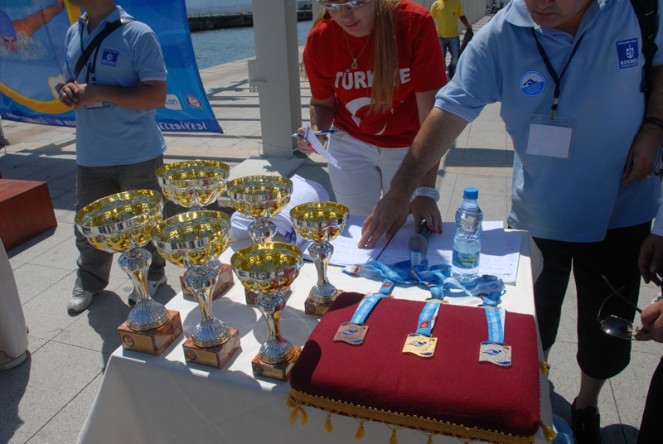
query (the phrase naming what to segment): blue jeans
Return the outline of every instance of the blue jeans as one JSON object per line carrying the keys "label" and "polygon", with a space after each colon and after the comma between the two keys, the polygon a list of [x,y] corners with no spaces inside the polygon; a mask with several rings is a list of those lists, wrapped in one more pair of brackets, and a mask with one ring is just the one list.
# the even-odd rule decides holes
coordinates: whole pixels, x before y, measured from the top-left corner
{"label": "blue jeans", "polygon": [[459,36],[448,38],[439,37],[443,56],[444,63],[446,63],[447,49],[448,48],[451,57],[448,67],[447,65],[448,76],[448,80],[451,80],[455,73],[456,68],[460,54],[460,40]]}

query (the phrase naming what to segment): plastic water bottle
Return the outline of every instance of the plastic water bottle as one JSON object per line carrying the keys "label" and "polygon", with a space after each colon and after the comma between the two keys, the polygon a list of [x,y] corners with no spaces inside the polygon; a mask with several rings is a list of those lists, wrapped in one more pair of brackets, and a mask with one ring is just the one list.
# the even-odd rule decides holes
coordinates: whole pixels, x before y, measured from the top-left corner
{"label": "plastic water bottle", "polygon": [[464,285],[471,284],[477,277],[478,273],[481,244],[481,225],[483,217],[483,213],[478,204],[478,189],[472,187],[464,188],[463,201],[456,213],[456,229],[453,241],[452,274],[455,279],[460,283]]}

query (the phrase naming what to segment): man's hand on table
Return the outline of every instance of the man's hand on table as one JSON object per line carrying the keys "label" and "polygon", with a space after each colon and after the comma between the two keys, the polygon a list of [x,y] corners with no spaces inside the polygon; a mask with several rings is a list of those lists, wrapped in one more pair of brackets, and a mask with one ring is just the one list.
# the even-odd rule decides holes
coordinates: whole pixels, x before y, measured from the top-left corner
{"label": "man's hand on table", "polygon": [[362,236],[358,245],[359,248],[370,248],[374,247],[380,238],[385,234],[387,239],[391,239],[398,229],[404,224],[410,211],[410,201],[411,197],[410,193],[403,193],[392,190],[383,197],[373,209],[371,213],[365,220],[362,227]]}

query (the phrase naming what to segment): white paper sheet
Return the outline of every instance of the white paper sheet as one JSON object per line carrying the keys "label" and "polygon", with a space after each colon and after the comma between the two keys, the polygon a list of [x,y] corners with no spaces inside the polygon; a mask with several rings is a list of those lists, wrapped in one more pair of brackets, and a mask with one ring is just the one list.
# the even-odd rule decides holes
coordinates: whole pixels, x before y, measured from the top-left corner
{"label": "white paper sheet", "polygon": [[331,155],[327,149],[325,149],[316,136],[311,128],[307,126],[304,138],[309,142],[314,150],[324,158],[330,164],[338,168],[338,163],[336,159]]}
{"label": "white paper sheet", "polygon": [[[504,230],[502,221],[483,221],[482,226],[482,244],[480,258],[479,274],[489,274],[498,276],[507,284],[516,282],[518,265],[522,234],[518,232],[512,232]],[[443,225],[443,234],[431,233],[428,238],[428,245],[427,256],[430,266],[441,264],[451,264],[452,258],[453,237],[455,229],[455,223],[446,221]],[[413,219],[409,218],[392,239],[377,259],[384,263],[390,264],[411,259],[408,248],[408,240],[414,232]]]}
{"label": "white paper sheet", "polygon": [[[382,239],[373,249],[361,249],[357,247],[358,243],[361,238],[361,228],[364,221],[363,217],[350,215],[344,230],[337,238],[331,241],[334,250],[330,260],[330,265],[344,266],[358,264],[363,264],[377,259],[381,252],[387,244],[386,240]],[[312,260],[307,249],[311,242],[303,241],[297,244],[304,254],[305,260]]]}

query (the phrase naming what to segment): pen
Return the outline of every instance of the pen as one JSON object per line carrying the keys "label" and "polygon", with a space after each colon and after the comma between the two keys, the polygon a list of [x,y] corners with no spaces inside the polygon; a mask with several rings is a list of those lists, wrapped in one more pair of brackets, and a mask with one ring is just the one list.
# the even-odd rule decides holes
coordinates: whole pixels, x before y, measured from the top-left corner
{"label": "pen", "polygon": [[[321,135],[332,134],[336,132],[335,130],[331,129],[327,130],[313,131],[313,134],[317,136],[317,135]],[[299,133],[295,133],[291,135],[294,137],[300,137],[304,138],[304,136]]]}

